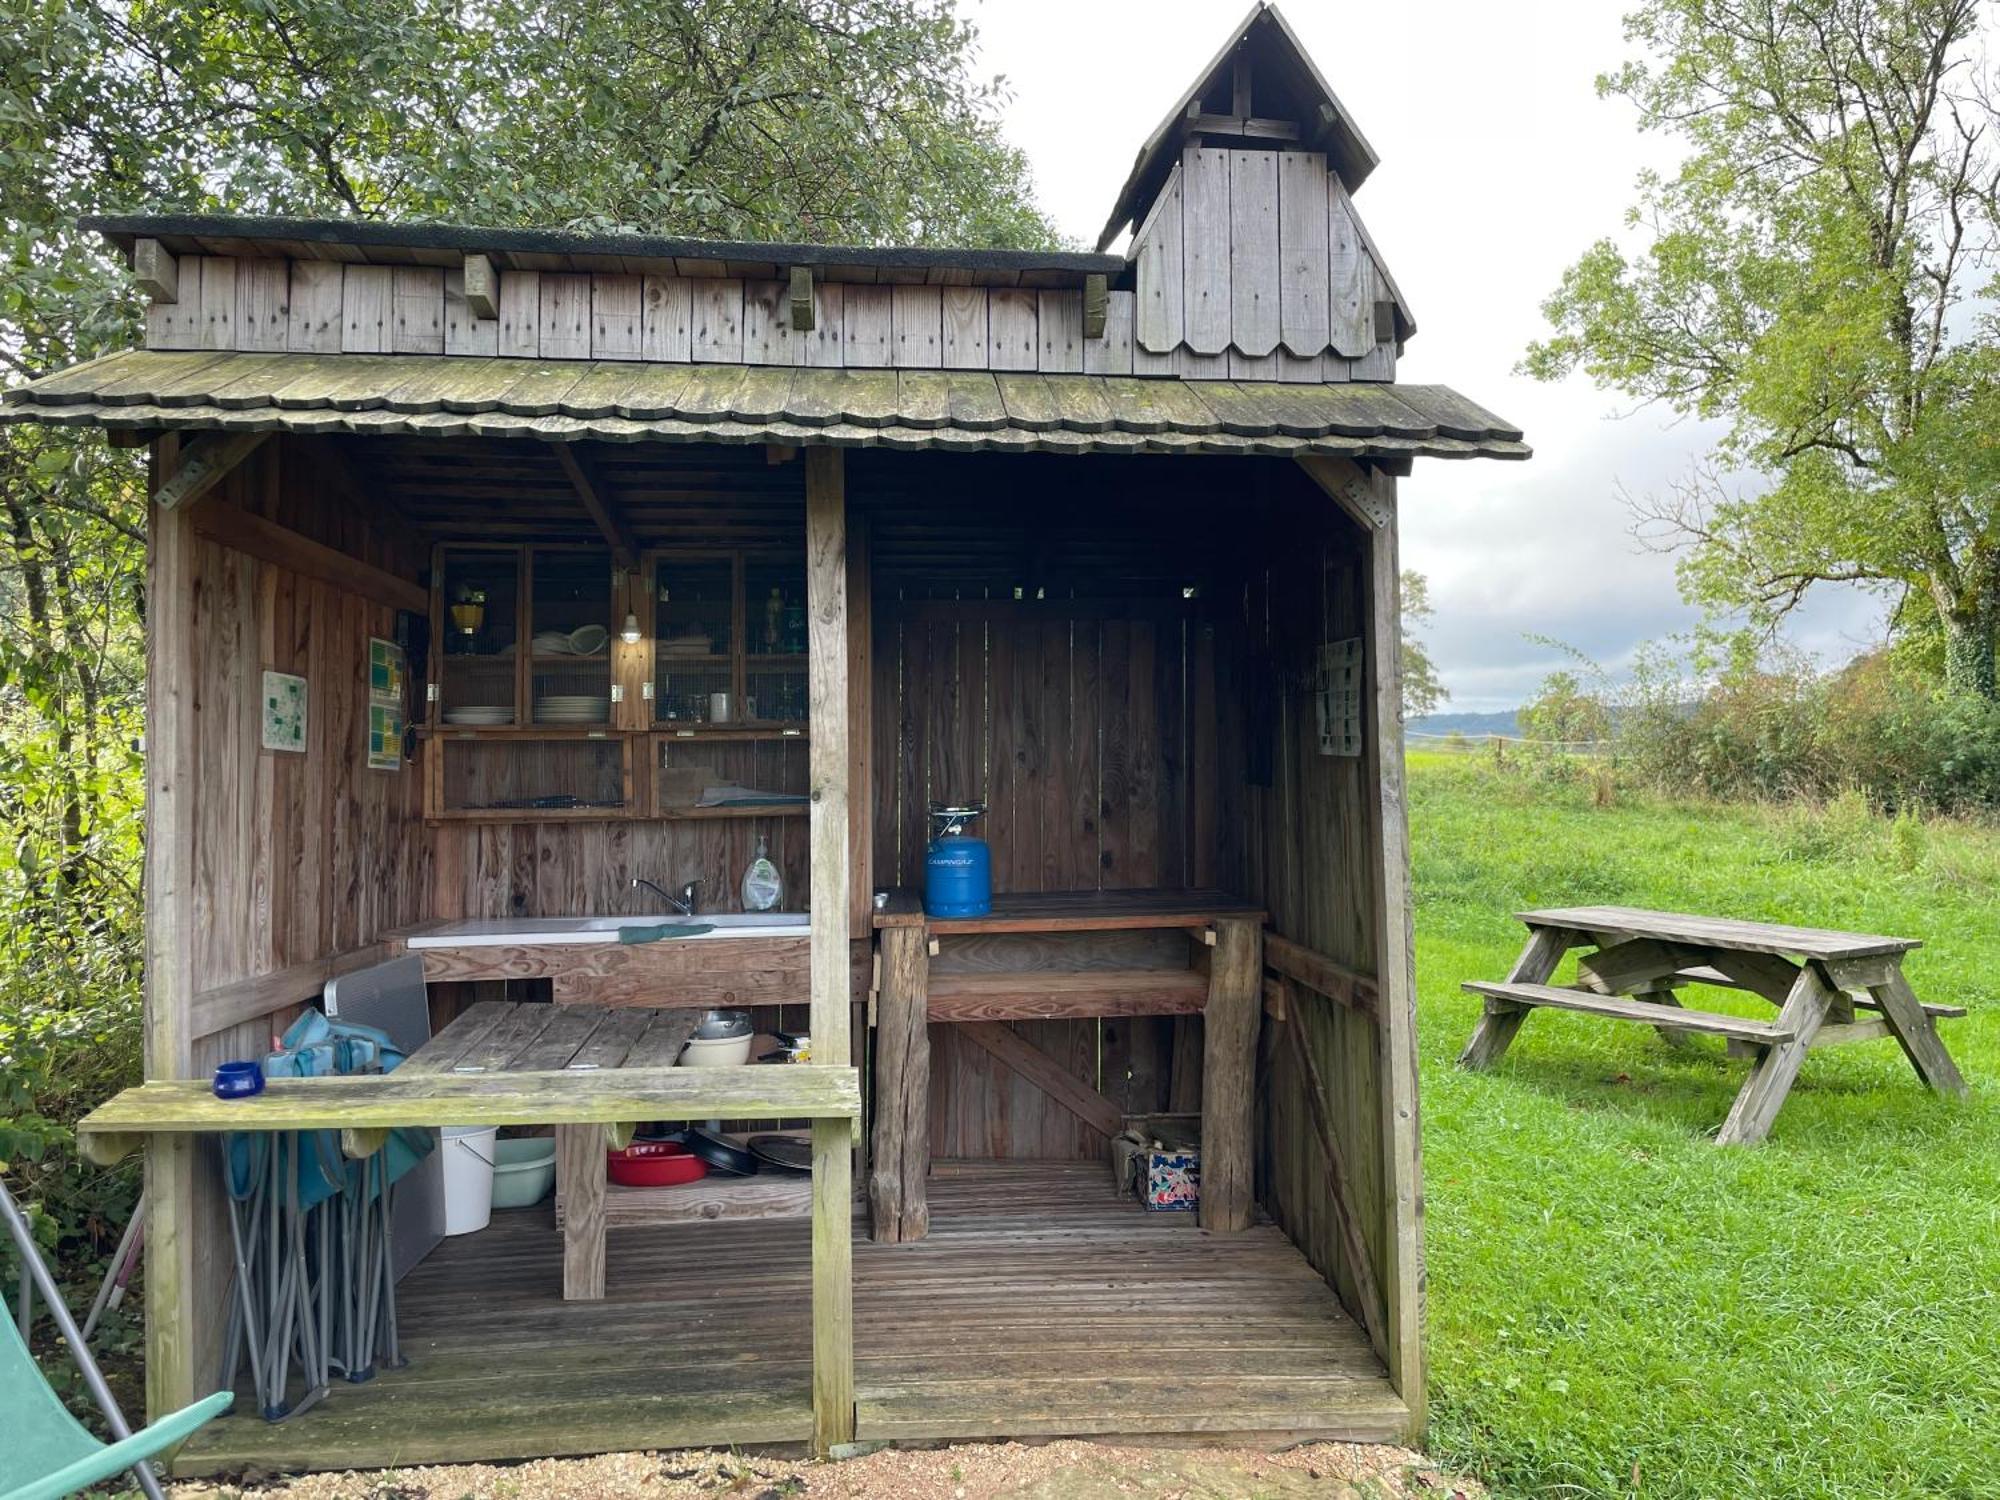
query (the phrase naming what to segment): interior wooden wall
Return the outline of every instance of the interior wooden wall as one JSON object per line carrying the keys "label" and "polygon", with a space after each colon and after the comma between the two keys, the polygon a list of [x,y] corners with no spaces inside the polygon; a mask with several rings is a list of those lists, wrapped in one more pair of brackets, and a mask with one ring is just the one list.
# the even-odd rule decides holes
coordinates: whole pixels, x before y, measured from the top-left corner
{"label": "interior wooden wall", "polygon": [[[392,608],[202,539],[193,543],[191,703],[195,764],[189,783],[194,855],[192,957],[198,992],[265,975],[367,944],[382,931],[422,919],[430,885],[429,846],[422,824],[421,776],[411,764],[391,773],[367,769],[367,641],[395,636]],[[414,581],[425,562],[419,549],[377,516],[303,443],[273,439],[197,505],[236,506]],[[197,1353],[197,1375],[210,1378],[228,1283],[227,1231],[216,1173],[197,1173],[195,1304],[206,1345]],[[308,682],[307,747],[303,754],[261,750],[262,671],[301,674]],[[262,1055],[300,1007],[290,1002],[262,1017],[193,1040],[194,1072],[202,1077],[221,1061]]]}
{"label": "interior wooden wall", "polygon": [[[1241,540],[1216,524],[1217,507],[1257,489],[1263,462],[858,455],[849,493],[869,508],[875,549],[874,844],[877,885],[921,889],[932,803],[985,802],[996,892],[1227,885],[1233,841],[1221,833],[1220,702],[1231,690],[1218,669],[1212,604]],[[932,1149],[935,1157],[1102,1159],[1106,1140],[949,1025],[932,1025]],[[1009,1024],[1132,1113],[1190,1112],[1199,1106],[1200,1020],[1145,1018]]]}
{"label": "interior wooden wall", "polygon": [[[1294,471],[1271,476],[1280,497],[1262,565],[1248,570],[1223,630],[1233,641],[1247,703],[1240,743],[1225,751],[1225,783],[1242,789],[1242,892],[1266,905],[1273,931],[1362,974],[1373,974],[1379,897],[1370,761],[1319,754],[1313,686],[1317,643],[1362,635],[1366,627],[1366,540],[1307,477]],[[1383,1264],[1386,1235],[1378,1028],[1369,1016],[1303,992],[1284,1024],[1266,1019],[1261,1033],[1260,1200],[1354,1309],[1357,1305],[1351,1273],[1340,1250],[1322,1153],[1306,1105],[1304,1077],[1281,1025],[1300,1025],[1325,1090],[1332,1125],[1344,1148],[1365,1241],[1377,1267]],[[1377,728],[1364,717],[1364,738]]]}

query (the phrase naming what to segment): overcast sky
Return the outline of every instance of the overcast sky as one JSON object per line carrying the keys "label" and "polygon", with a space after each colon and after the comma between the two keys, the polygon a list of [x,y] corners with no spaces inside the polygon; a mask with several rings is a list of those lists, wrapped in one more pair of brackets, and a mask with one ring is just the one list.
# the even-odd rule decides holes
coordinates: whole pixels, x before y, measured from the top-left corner
{"label": "overcast sky", "polygon": [[[1672,560],[1637,549],[1619,490],[1656,490],[1686,467],[1714,435],[1661,411],[1637,410],[1581,380],[1546,387],[1513,373],[1527,343],[1545,331],[1538,308],[1571,261],[1598,236],[1618,233],[1640,169],[1672,161],[1670,143],[1638,134],[1628,105],[1596,97],[1594,77],[1626,57],[1618,0],[1406,0],[1394,6],[1346,0],[1290,0],[1282,9],[1382,160],[1356,202],[1420,325],[1398,372],[1405,381],[1447,383],[1523,427],[1537,455],[1526,464],[1422,460],[1402,487],[1404,563],[1428,575],[1438,618],[1428,635],[1456,711],[1515,707],[1562,657],[1526,637],[1551,636],[1580,648],[1616,672],[1636,644],[1688,627],[1696,618],[1676,593]],[[1140,144],[1249,7],[1244,0],[970,0],[983,36],[983,70],[1008,77],[1007,133],[1031,158],[1041,203],[1065,233],[1092,245]],[[1792,639],[1824,659],[1839,659],[1880,634],[1880,605],[1851,593],[1826,597],[1794,626]]]}

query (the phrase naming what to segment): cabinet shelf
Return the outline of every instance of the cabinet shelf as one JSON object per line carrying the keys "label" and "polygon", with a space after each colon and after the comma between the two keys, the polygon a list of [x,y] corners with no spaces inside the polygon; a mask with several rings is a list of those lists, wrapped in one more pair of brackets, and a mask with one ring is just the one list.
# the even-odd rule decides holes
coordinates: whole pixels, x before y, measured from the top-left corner
{"label": "cabinet shelf", "polygon": [[736,805],[711,807],[661,808],[653,815],[662,820],[708,820],[774,818],[800,818],[809,815],[809,803],[775,805]]}

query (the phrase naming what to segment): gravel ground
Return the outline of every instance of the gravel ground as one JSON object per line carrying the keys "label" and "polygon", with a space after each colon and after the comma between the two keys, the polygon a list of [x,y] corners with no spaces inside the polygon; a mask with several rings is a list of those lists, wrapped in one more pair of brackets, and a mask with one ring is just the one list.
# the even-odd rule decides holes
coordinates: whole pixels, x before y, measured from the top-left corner
{"label": "gravel ground", "polygon": [[313,1500],[709,1500],[736,1496],[746,1500],[1306,1500],[1482,1500],[1486,1492],[1474,1483],[1440,1475],[1416,1452],[1383,1445],[1315,1444],[1275,1454],[1231,1449],[1132,1448],[1063,1441],[1043,1445],[979,1444],[932,1450],[885,1450],[837,1463],[815,1463],[706,1451],[617,1454],[585,1459],[306,1475],[255,1486],[195,1482],[172,1487],[173,1500],[234,1500],[237,1496]]}

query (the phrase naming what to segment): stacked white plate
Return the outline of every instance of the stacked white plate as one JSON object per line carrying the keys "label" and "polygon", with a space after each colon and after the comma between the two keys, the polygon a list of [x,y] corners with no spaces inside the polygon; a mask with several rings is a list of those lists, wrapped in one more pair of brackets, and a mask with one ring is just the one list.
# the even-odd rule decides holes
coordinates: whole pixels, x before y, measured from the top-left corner
{"label": "stacked white plate", "polygon": [[446,724],[473,726],[503,726],[513,724],[514,710],[508,706],[464,706],[445,710],[442,717]]}
{"label": "stacked white plate", "polygon": [[546,695],[535,701],[535,718],[537,723],[568,724],[592,724],[605,722],[609,716],[610,700],[608,696],[574,695]]}

